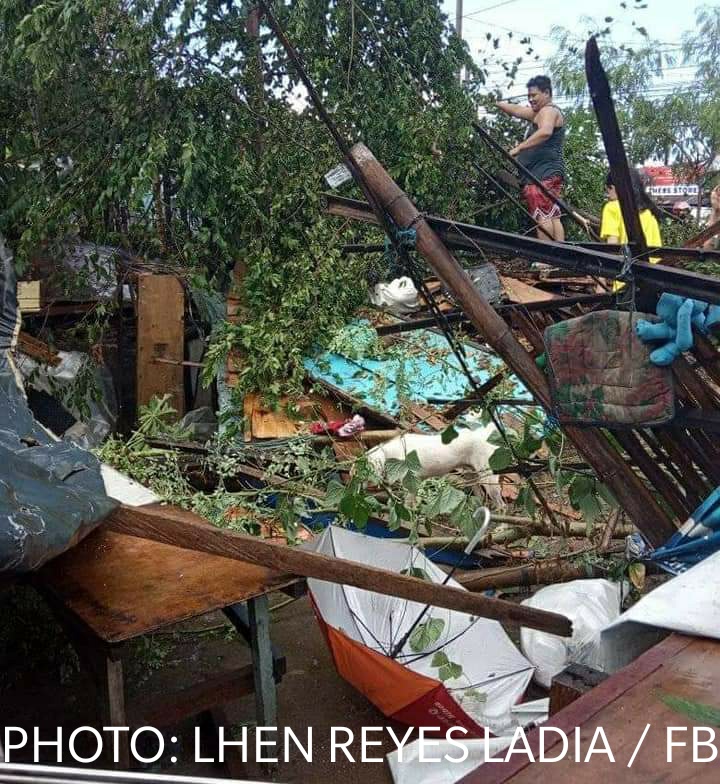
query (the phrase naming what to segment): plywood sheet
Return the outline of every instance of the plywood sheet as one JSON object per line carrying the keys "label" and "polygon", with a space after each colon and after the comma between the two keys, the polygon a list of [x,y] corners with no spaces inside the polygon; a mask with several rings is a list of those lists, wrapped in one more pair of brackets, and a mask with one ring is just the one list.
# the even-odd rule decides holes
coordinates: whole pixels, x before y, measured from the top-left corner
{"label": "plywood sheet", "polygon": [[[694,720],[690,715],[669,706],[665,700],[673,697],[688,704],[700,704],[720,708],[720,641],[672,635],[550,719],[544,726],[559,726],[570,738],[569,754],[551,765],[554,784],[596,783],[605,780],[624,780],[642,782],[717,782],[717,763],[701,764],[693,761],[692,726],[706,726],[712,722]],[[529,763],[526,755],[518,755],[509,762],[481,766],[462,780],[462,784],[528,784],[542,780],[547,775],[548,763]],[[588,762],[575,762],[574,737],[576,727],[580,727],[580,745],[582,761],[598,728],[602,727],[614,757],[613,763],[606,754],[594,754]],[[688,746],[673,749],[673,762],[667,763],[667,726],[687,727],[689,731],[674,738],[679,741],[684,740]],[[536,757],[539,752],[539,732],[528,734],[529,743]],[[546,754],[551,757],[561,753],[559,734],[554,752],[549,739],[545,743]],[[649,728],[629,771],[627,766],[648,723]],[[707,754],[709,747],[700,747],[700,754]],[[706,739],[708,733],[701,733],[701,738]]]}
{"label": "plywood sheet", "polygon": [[545,301],[558,298],[555,294],[540,290],[521,281],[511,277],[501,276],[501,282],[506,293],[511,302],[515,304],[526,304],[536,302]]}
{"label": "plywood sheet", "polygon": [[[262,395],[255,393],[246,396],[244,402],[244,412],[251,436],[258,439],[287,438],[306,432],[310,423],[320,420],[329,421],[344,419],[345,415],[340,407],[327,398],[320,395],[307,395],[295,400],[285,397],[281,398],[278,408],[274,409],[263,402]],[[287,409],[288,404],[296,406],[299,412],[298,419],[289,415]]]}
{"label": "plywood sheet", "polygon": [[[138,282],[137,374],[137,398],[138,406],[147,404],[155,396],[161,397],[168,392],[171,396],[170,402],[180,416],[185,413],[184,370],[182,363],[184,356],[184,291],[180,282],[174,275],[139,275]],[[156,357],[172,362],[157,363]]]}
{"label": "plywood sheet", "polygon": [[259,595],[294,582],[296,578],[255,565],[100,529],[95,531],[74,548],[47,564],[35,577],[53,599],[75,615],[100,638],[109,642],[119,642]]}

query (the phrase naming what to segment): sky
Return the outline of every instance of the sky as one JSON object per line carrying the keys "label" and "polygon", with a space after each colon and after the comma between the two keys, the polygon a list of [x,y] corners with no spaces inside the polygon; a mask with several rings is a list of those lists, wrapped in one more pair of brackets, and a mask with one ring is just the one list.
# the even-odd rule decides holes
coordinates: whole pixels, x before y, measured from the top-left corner
{"label": "sky", "polygon": [[[487,0],[462,0],[463,27],[462,32],[476,61],[481,62],[488,32],[500,37],[504,60],[524,55],[527,47],[519,44],[519,39],[527,34],[532,40],[532,45],[540,59],[534,63],[525,58],[519,69],[516,85],[508,90],[500,66],[490,67],[489,86],[503,88],[506,98],[524,93],[524,84],[532,75],[545,72],[545,61],[556,49],[550,33],[555,26],[565,27],[578,36],[578,40],[585,40],[590,27],[583,17],[595,18],[602,23],[605,17],[613,17],[613,39],[631,44],[646,40],[633,28],[631,22],[646,29],[650,37],[658,41],[665,50],[676,53],[684,32],[694,29],[696,8],[709,4],[700,0],[644,0],[648,7],[644,9],[635,8],[636,0],[626,0],[627,10],[621,9],[620,0]],[[653,87],[660,93],[674,87],[684,86],[692,79],[693,69],[676,64],[664,73],[663,79]],[[457,0],[444,0],[444,9],[454,24],[456,16]],[[557,103],[562,106],[562,96],[558,96]]]}

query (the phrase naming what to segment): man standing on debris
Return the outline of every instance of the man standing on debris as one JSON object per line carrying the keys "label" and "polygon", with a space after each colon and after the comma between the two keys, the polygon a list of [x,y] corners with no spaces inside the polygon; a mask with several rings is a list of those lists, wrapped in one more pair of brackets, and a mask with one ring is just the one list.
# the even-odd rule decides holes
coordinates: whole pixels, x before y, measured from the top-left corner
{"label": "man standing on debris", "polygon": [[[561,112],[552,102],[552,86],[549,77],[541,75],[529,80],[527,84],[529,106],[520,106],[504,101],[497,102],[498,108],[506,114],[523,119],[530,123],[525,139],[509,152],[543,184],[546,190],[556,196],[560,196],[564,182],[565,172],[563,157],[563,148],[565,136],[564,118]],[[564,241],[565,237],[559,205],[533,182],[524,182],[523,193],[530,213],[537,226],[538,239]]]}

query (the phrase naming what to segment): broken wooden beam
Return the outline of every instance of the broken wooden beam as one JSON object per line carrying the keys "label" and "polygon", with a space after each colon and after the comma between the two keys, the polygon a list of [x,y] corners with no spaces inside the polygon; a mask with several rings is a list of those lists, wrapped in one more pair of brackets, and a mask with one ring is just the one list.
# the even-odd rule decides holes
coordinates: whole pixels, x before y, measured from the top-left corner
{"label": "broken wooden beam", "polygon": [[18,334],[18,342],[17,346],[18,350],[35,360],[41,363],[56,367],[60,364],[61,360],[60,355],[55,351],[46,343],[34,337],[23,331]]}
{"label": "broken wooden beam", "polygon": [[[358,143],[352,150],[353,158],[361,172],[365,183],[373,192],[373,197],[390,215],[396,225],[402,228],[413,227],[416,232],[416,248],[457,300],[480,334],[525,384],[534,396],[548,410],[551,406],[550,392],[547,379],[501,317],[475,288],[468,274],[451,254],[409,198],[391,178],[367,147]],[[671,520],[642,482],[625,463],[603,435],[597,430],[566,427],[565,431],[585,459],[594,469],[600,480],[604,482],[638,528],[653,546],[661,546],[676,530]],[[563,245],[538,242],[554,249]]]}
{"label": "broken wooden beam", "polygon": [[243,561],[291,574],[347,585],[424,604],[516,624],[565,637],[572,635],[572,623],[562,615],[473,594],[460,588],[450,587],[351,561],[274,543],[262,539],[207,525],[206,521],[182,509],[152,505],[143,507],[118,506],[106,519],[104,525],[119,533],[151,540],[174,546]]}
{"label": "broken wooden beam", "polygon": [[602,66],[596,38],[592,36],[587,42],[585,52],[585,70],[591,98],[607,155],[613,183],[616,190],[628,239],[634,244],[636,254],[641,255],[647,253],[647,245],[641,225],[628,163],[616,114],[607,76]]}
{"label": "broken wooden beam", "polygon": [[[616,280],[622,273],[625,265],[624,260],[607,246],[607,250],[589,250],[579,246],[566,243],[555,243],[470,224],[451,221],[433,216],[427,216],[426,222],[448,246],[477,252],[479,248],[497,251],[563,268],[585,276],[590,274]],[[644,281],[670,292],[720,305],[720,277],[696,273],[659,264],[655,265],[642,261],[635,261],[632,266],[633,274],[637,281]],[[377,225],[378,221],[369,205],[361,201],[324,194],[325,213],[350,218]]]}
{"label": "broken wooden beam", "polygon": [[[184,362],[184,322],[185,292],[179,279],[173,275],[140,274],[138,278],[137,357],[137,407],[148,405],[153,398],[169,393],[171,404],[179,417],[185,413],[184,367],[180,363]],[[172,364],[158,363],[158,359],[175,360]]]}
{"label": "broken wooden beam", "polygon": [[687,248],[701,248],[707,240],[711,239],[720,234],[720,220],[709,225],[700,232],[688,240],[685,244]]}

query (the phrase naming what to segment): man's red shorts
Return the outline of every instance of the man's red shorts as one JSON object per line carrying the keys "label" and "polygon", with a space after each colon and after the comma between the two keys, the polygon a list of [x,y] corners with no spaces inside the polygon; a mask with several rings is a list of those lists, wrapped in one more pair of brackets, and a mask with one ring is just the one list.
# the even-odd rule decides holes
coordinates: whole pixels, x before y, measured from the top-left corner
{"label": "man's red shorts", "polygon": [[[543,222],[555,218],[561,218],[561,212],[560,207],[541,190],[537,185],[531,183],[524,186],[522,192],[533,220],[537,223]],[[547,190],[554,195],[560,197],[564,183],[563,177],[559,175],[555,175],[541,181]]]}

